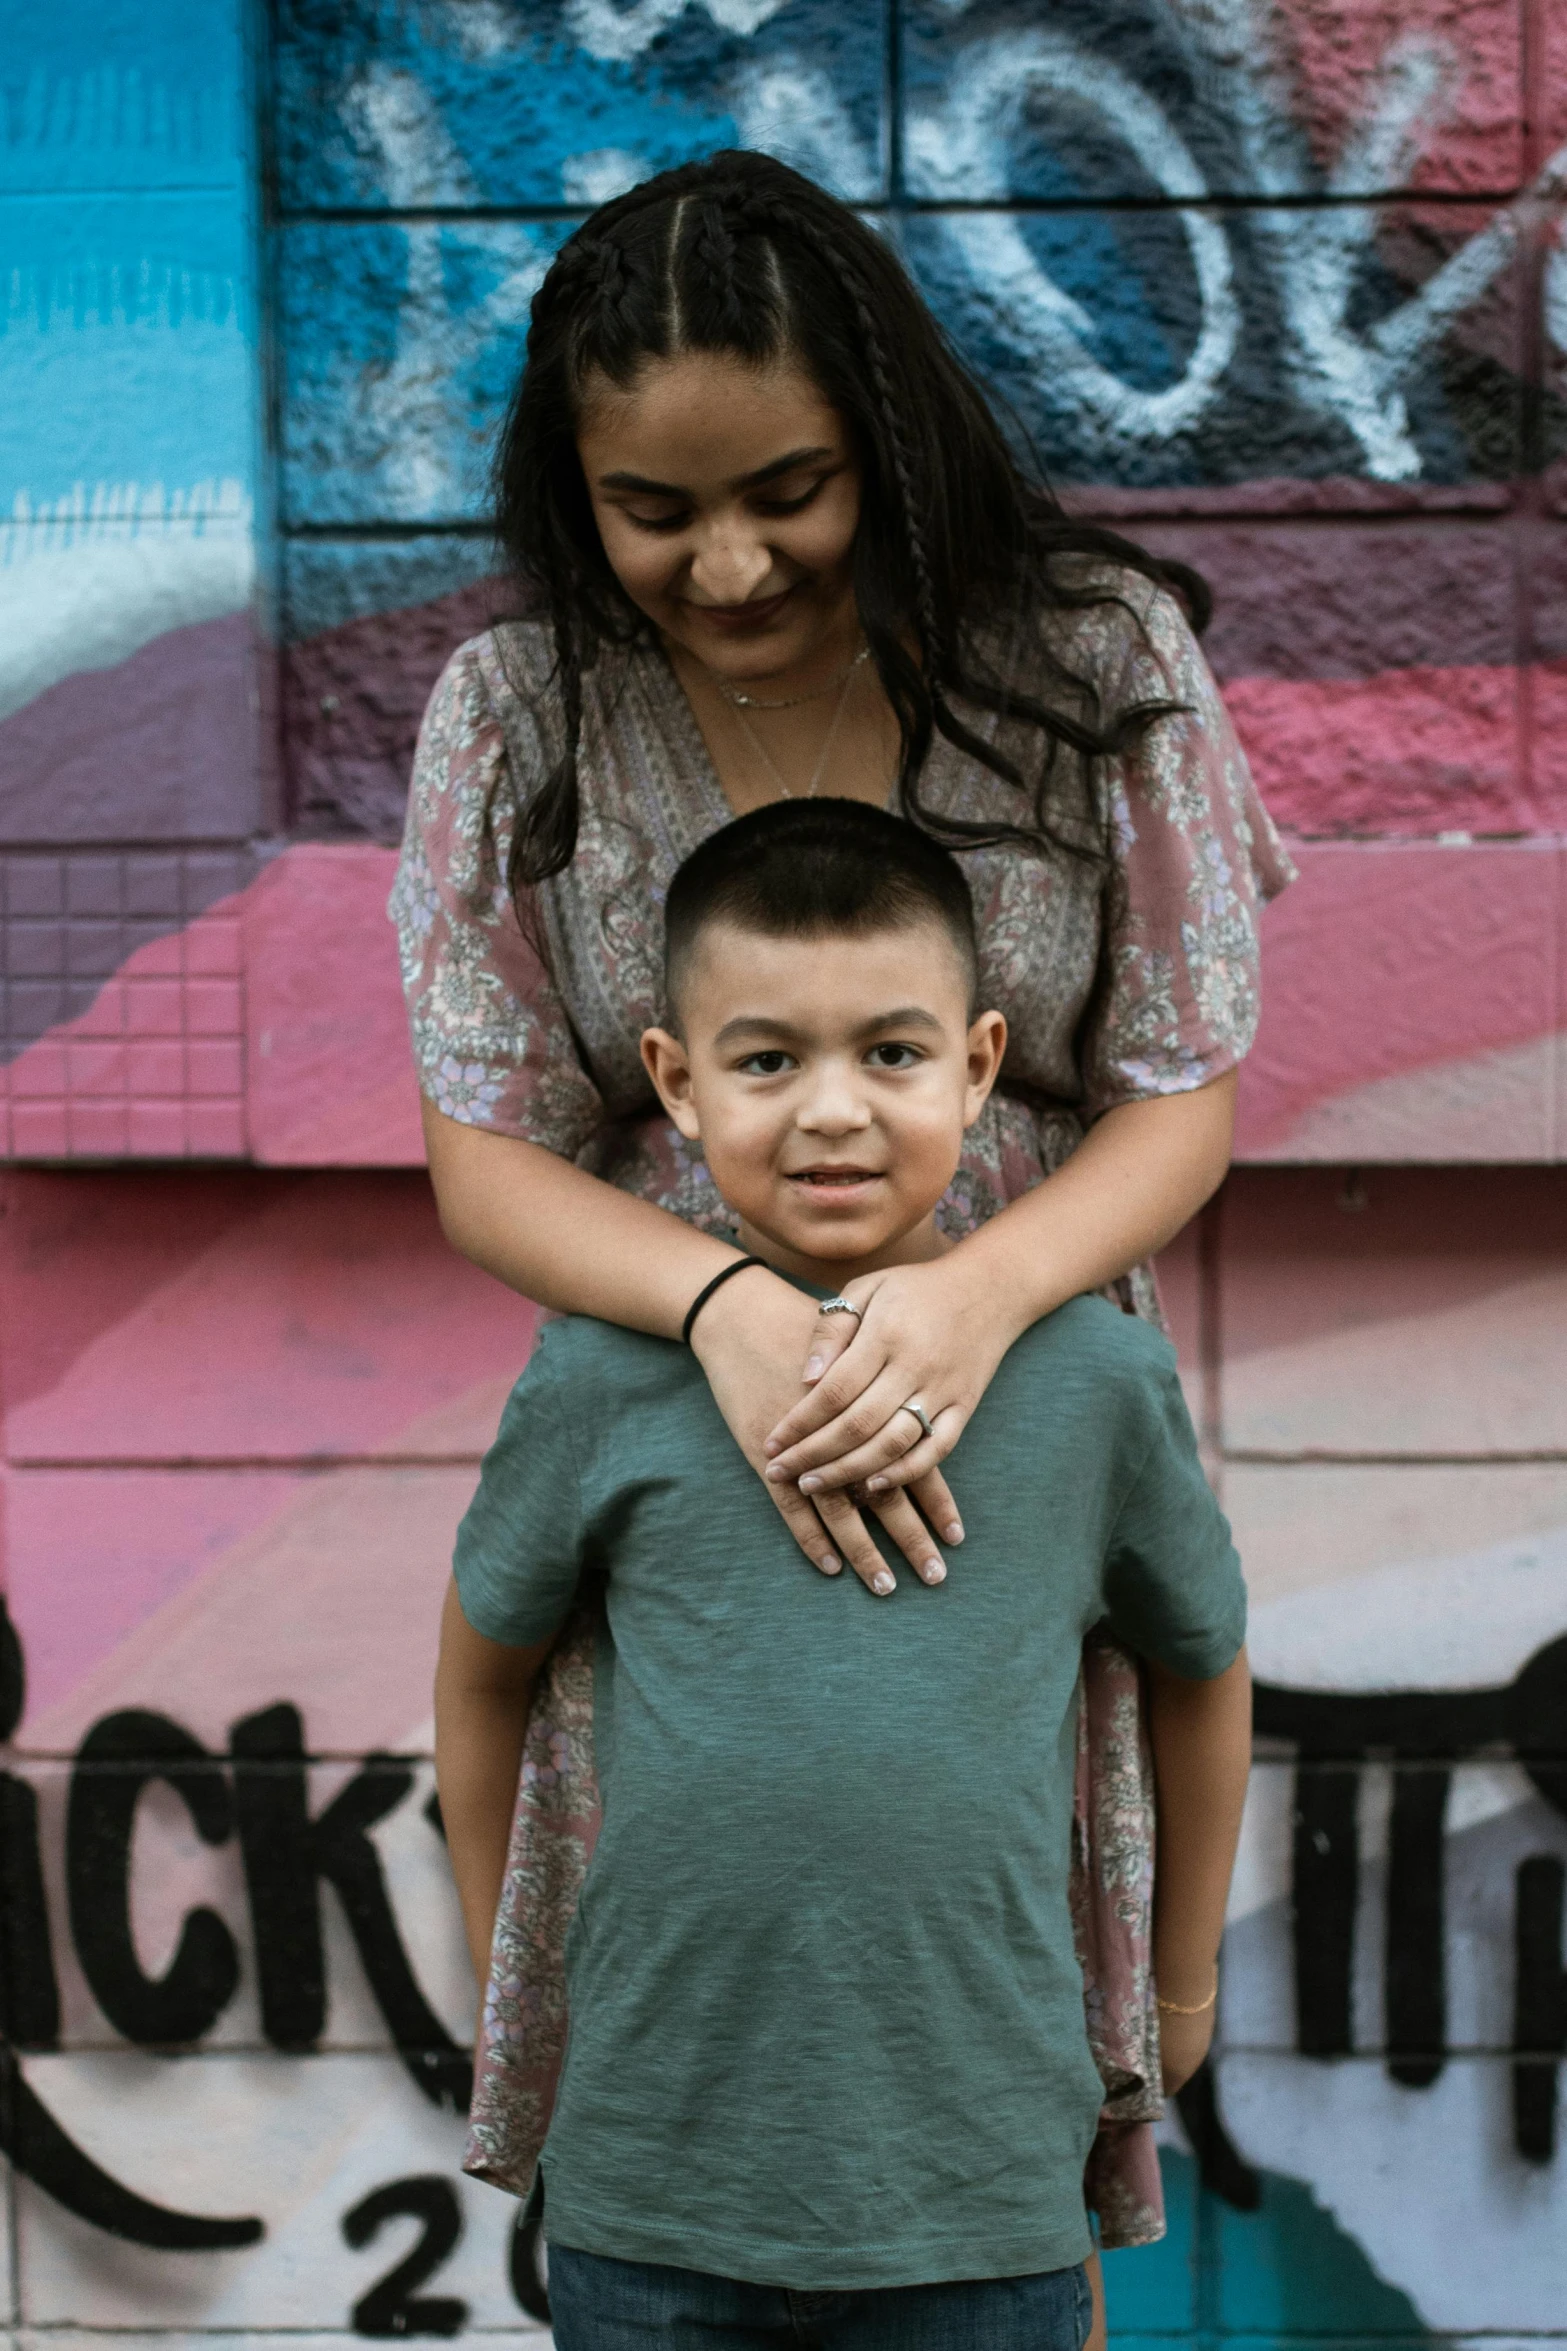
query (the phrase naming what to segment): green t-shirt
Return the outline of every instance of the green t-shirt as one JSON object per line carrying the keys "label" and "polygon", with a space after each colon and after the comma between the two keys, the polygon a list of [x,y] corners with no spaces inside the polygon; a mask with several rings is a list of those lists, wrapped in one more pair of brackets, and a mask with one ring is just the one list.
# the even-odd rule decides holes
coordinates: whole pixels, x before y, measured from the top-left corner
{"label": "green t-shirt", "polygon": [[1067,1903],[1081,1638],[1104,1617],[1135,1650],[1193,1678],[1222,1672],[1243,1640],[1245,1596],[1228,1530],[1203,1477],[1168,1342],[1097,1298],[1081,1298],[1032,1329],[1009,1352],[948,1464],[968,1533],[945,1585],[929,1590],[904,1569],[895,1596],[877,1600],[849,1573],[827,1580],[803,1559],[716,1410],[699,1364],[683,1347],[582,1318],[549,1325],[510,1400],[456,1545],[456,1576],[467,1621],[492,1640],[531,1645],[555,1631],[585,1576],[602,1578],[605,1608],[596,1668],[595,1741],[605,1817],[568,1947],[570,2039],[543,2162],[548,2236],[592,2253],[819,2291],[1033,2273],[1074,2264],[1090,2251],[1081,2180],[1101,2105]]}

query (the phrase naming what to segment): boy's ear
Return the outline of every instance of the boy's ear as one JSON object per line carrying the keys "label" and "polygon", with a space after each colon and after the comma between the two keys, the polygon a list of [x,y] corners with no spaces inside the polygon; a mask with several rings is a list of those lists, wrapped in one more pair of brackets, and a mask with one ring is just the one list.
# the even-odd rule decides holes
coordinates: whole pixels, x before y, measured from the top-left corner
{"label": "boy's ear", "polygon": [[979,1117],[999,1075],[1007,1041],[1007,1023],[1000,1011],[990,1010],[980,1014],[970,1027],[967,1042],[967,1084],[963,1122],[965,1129],[971,1127]]}
{"label": "boy's ear", "polygon": [[678,1037],[668,1030],[652,1027],[643,1032],[640,1042],[641,1057],[661,1101],[681,1134],[688,1140],[699,1140],[699,1124],[693,1099],[690,1063],[686,1047]]}

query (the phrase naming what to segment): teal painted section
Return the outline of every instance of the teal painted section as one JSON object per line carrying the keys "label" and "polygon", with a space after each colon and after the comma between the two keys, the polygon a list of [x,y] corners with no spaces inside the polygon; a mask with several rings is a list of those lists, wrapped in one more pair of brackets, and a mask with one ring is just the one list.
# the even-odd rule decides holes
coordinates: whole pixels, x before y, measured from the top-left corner
{"label": "teal painted section", "polygon": [[1196,2164],[1188,2157],[1168,2147],[1160,2151],[1166,2206],[1167,2235],[1152,2246],[1103,2255],[1108,2316],[1118,2346],[1128,2336],[1190,2333],[1198,2320],[1198,2188]]}
{"label": "teal painted section", "polygon": [[251,113],[246,48],[246,11],[241,0],[63,0],[44,7],[27,0],[8,0],[0,10],[0,191],[61,193],[196,188],[230,191],[243,201],[250,175]]}
{"label": "teal painted section", "polygon": [[0,365],[6,392],[0,411],[0,512],[54,510],[81,486],[89,511],[100,490],[162,483],[169,492],[205,481],[230,481],[252,491],[256,467],[255,341],[248,227],[239,195],[222,204],[209,194],[132,191],[120,195],[0,196],[0,221],[13,252],[28,257],[0,286]]}
{"label": "teal painted section", "polygon": [[1225,2331],[1265,2334],[1353,2335],[1369,2338],[1424,2337],[1420,2317],[1409,2298],[1379,2278],[1363,2250],[1300,2180],[1264,2173],[1260,2210],[1249,2215],[1217,2206],[1215,2236],[1219,2316]]}
{"label": "teal painted section", "polygon": [[1196,2162],[1179,2150],[1161,2150],[1168,2232],[1159,2245],[1103,2255],[1109,2324],[1116,2351],[1129,2351],[1132,2344],[1220,2333],[1239,2351],[1260,2351],[1284,2339],[1333,2339],[1338,2351],[1350,2351],[1351,2342],[1391,2346],[1435,2343],[1409,2298],[1379,2278],[1361,2247],[1301,2182],[1272,2172],[1260,2174],[1261,2202],[1255,2213],[1239,2213],[1199,2187]]}
{"label": "teal painted section", "polygon": [[8,266],[0,287],[0,512],[37,514],[82,490],[89,512],[99,491],[161,483],[167,492],[224,479],[253,494],[258,468],[259,418],[254,116],[246,0],[153,0],[145,7],[68,0],[42,11],[10,0],[0,12],[0,236]]}

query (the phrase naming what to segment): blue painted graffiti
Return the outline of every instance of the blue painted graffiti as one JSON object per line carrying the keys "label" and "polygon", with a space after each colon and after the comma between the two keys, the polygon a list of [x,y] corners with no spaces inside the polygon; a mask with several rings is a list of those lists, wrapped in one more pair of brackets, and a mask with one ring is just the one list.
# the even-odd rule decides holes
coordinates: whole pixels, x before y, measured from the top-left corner
{"label": "blue painted graffiti", "polygon": [[[1451,208],[1438,229],[1367,197],[1405,185],[1457,99],[1462,63],[1433,35],[1392,44],[1331,164],[1314,157],[1252,0],[966,7],[958,0],[913,9],[898,43],[882,10],[836,11],[810,0],[562,0],[528,8],[460,0],[409,11],[366,4],[284,12],[280,69],[285,204],[319,216],[284,235],[289,300],[290,511],[301,521],[476,516],[487,376],[503,384],[520,358],[525,288],[554,240],[516,220],[509,291],[459,296],[460,249],[492,250],[501,224],[449,218],[441,230],[384,222],[378,234],[406,240],[396,284],[361,242],[367,225],[319,213],[526,212],[590,205],[648,171],[730,140],[771,149],[881,212],[958,341],[1015,407],[1064,479],[1152,485],[1293,476],[1447,483],[1509,476],[1520,466],[1518,254],[1540,200],[1563,184],[1559,160],[1518,200],[1485,211]],[[400,469],[380,444],[412,381],[421,389]],[[396,320],[395,357],[358,352]],[[312,306],[310,289],[329,282],[342,303]]]}

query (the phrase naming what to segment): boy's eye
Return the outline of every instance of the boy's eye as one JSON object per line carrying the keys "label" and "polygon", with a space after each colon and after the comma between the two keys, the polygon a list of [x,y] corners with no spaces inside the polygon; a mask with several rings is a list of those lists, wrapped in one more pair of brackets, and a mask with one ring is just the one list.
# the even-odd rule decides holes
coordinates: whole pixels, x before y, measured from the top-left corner
{"label": "boy's eye", "polygon": [[874,1067],[891,1070],[906,1069],[916,1065],[922,1057],[914,1046],[890,1042],[876,1045],[871,1050],[868,1058]]}
{"label": "boy's eye", "polygon": [[746,1057],[738,1066],[741,1073],[766,1077],[781,1073],[792,1065],[791,1057],[781,1049],[766,1049]]}

